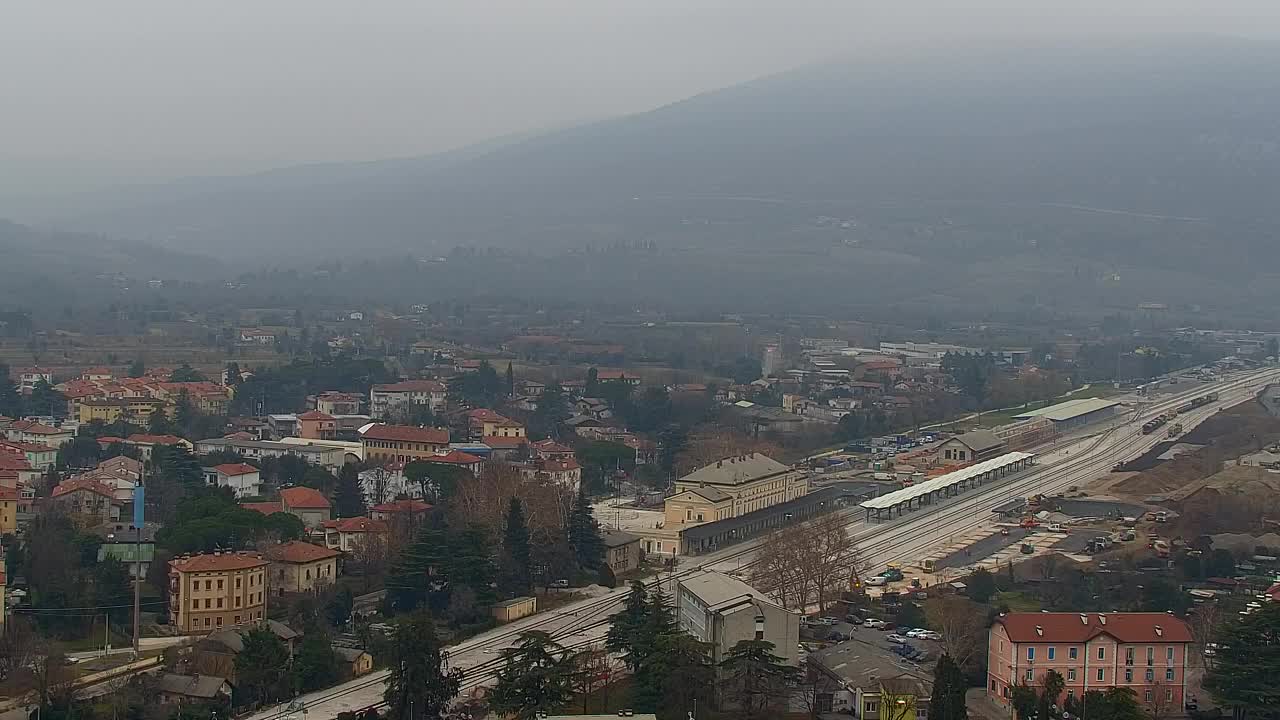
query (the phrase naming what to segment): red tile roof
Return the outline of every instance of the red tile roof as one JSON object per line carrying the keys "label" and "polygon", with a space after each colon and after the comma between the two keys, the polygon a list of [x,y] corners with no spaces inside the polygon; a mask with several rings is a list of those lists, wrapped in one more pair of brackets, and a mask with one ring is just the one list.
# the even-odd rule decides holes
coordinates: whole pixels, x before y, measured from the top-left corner
{"label": "red tile roof", "polygon": [[0,440],[0,448],[8,448],[14,451],[24,453],[28,452],[39,453],[56,452],[56,448],[49,446],[34,443],[15,441]]}
{"label": "red tile roof", "polygon": [[321,412],[314,410],[312,410],[297,416],[297,420],[318,421],[331,421],[336,419],[334,417],[326,413]]}
{"label": "red tile roof", "polygon": [[433,380],[409,380],[388,384],[378,384],[372,386],[372,390],[377,392],[446,392],[447,386],[441,382]]}
{"label": "red tile roof", "polygon": [[102,446],[125,442],[125,439],[117,436],[101,436],[97,438],[97,442]]}
{"label": "red tile roof", "polygon": [[428,511],[433,506],[423,501],[414,499],[403,499],[372,506],[369,511],[387,513],[405,513],[414,514]]}
{"label": "red tile roof", "polygon": [[1183,643],[1192,641],[1189,625],[1177,617],[1163,613],[1009,613],[998,617],[995,622],[1004,626],[1011,640],[1015,642],[1072,642],[1083,643],[1100,635],[1109,635],[1124,643]]}
{"label": "red tile roof", "polygon": [[442,445],[448,444],[449,440],[448,430],[439,428],[378,424],[374,424],[362,433],[362,439],[408,442],[415,442]]}
{"label": "red tile roof", "polygon": [[13,423],[10,427],[15,430],[18,430],[29,434],[46,435],[63,434],[70,433],[70,431],[53,427],[34,421],[21,420]]}
{"label": "red tile roof", "polygon": [[115,494],[114,488],[91,477],[82,476],[63,481],[53,489],[52,496],[58,497],[81,490],[92,492],[114,500]]}
{"label": "red tile roof", "polygon": [[540,469],[546,472],[562,472],[580,469],[580,464],[572,457],[561,459],[544,459],[539,462]]}
{"label": "red tile roof", "polygon": [[245,509],[256,511],[264,515],[270,515],[274,513],[284,511],[283,504],[278,502],[251,502],[241,503],[240,506]]}
{"label": "red tile roof", "polygon": [[32,468],[29,462],[24,455],[11,453],[3,450],[5,449],[0,447],[0,469],[7,470],[31,470]]}
{"label": "red tile roof", "polygon": [[185,441],[178,436],[170,435],[134,434],[126,438],[126,442],[137,444],[164,445],[177,445],[181,444]]}
{"label": "red tile roof", "polygon": [[186,558],[176,558],[170,561],[170,566],[179,572],[210,572],[251,569],[265,566],[270,563],[256,555],[245,553],[228,553],[217,554],[201,554]]}
{"label": "red tile roof", "polygon": [[633,379],[638,379],[638,376],[634,374],[630,375],[627,375],[625,370],[597,370],[597,380],[610,380]]}
{"label": "red tile roof", "polygon": [[486,408],[477,408],[466,411],[466,415],[469,420],[480,422],[514,422],[509,419],[490,409]]}
{"label": "red tile roof", "polygon": [[281,500],[286,507],[293,509],[327,509],[331,507],[329,500],[321,493],[313,488],[305,487],[291,487],[282,489],[280,493]]}
{"label": "red tile roof", "polygon": [[323,527],[349,533],[372,532],[384,533],[389,531],[388,526],[382,521],[364,517],[355,517],[321,522]]}
{"label": "red tile roof", "polygon": [[231,463],[214,466],[214,468],[218,473],[232,477],[258,473],[259,469],[253,466],[243,463]]}
{"label": "red tile roof", "polygon": [[531,447],[535,452],[557,454],[564,454],[573,453],[572,449],[553,440],[548,439],[531,443]]}
{"label": "red tile roof", "polygon": [[472,465],[484,462],[482,458],[457,450],[452,450],[445,454],[426,458],[421,458],[421,461],[429,463],[459,465]]}
{"label": "red tile roof", "polygon": [[305,542],[296,540],[276,545],[268,546],[263,552],[264,557],[272,561],[292,563],[309,563],[338,557],[341,553],[335,550]]}

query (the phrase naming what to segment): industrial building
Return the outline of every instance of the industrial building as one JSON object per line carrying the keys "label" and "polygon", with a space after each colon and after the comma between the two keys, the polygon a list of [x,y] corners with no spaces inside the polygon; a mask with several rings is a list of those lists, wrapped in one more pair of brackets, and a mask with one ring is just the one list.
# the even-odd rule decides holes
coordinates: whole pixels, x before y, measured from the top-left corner
{"label": "industrial building", "polygon": [[1037,410],[1024,413],[1014,416],[1013,420],[1028,420],[1036,418],[1046,418],[1052,422],[1058,433],[1064,432],[1113,417],[1120,411],[1121,404],[1117,401],[1100,398],[1086,398],[1068,401]]}
{"label": "industrial building", "polygon": [[782,608],[766,595],[734,577],[713,571],[704,571],[677,582],[675,600],[678,626],[699,641],[709,644],[712,664],[717,666],[738,642],[745,640],[766,640],[774,645],[773,652],[784,660],[787,665],[798,665],[798,651],[800,613]]}

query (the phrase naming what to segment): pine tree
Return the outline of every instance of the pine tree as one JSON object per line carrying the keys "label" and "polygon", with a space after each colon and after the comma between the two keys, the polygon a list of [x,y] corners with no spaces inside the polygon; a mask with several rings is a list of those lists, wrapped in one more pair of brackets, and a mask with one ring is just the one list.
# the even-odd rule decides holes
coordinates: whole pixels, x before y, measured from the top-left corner
{"label": "pine tree", "polygon": [[642,581],[632,581],[625,607],[611,618],[611,626],[606,637],[606,647],[609,651],[620,654],[628,668],[635,673],[645,659],[642,634],[647,623],[649,607],[647,591]]}
{"label": "pine tree", "polygon": [[499,670],[496,684],[490,696],[490,709],[523,720],[532,720],[540,712],[551,713],[567,704],[573,695],[572,684],[573,665],[569,653],[544,632],[528,631],[521,634],[517,645],[503,652],[503,667]]}
{"label": "pine tree", "polygon": [[493,549],[493,540],[487,527],[479,524],[470,524],[465,530],[450,536],[444,573],[452,592],[457,592],[462,586],[474,593],[476,605],[486,609],[497,600],[493,585],[497,577],[497,571]]}
{"label": "pine tree", "polygon": [[128,376],[131,378],[139,378],[145,375],[146,369],[142,359],[135,359],[128,369]]}
{"label": "pine tree", "polygon": [[530,537],[524,514],[523,505],[519,498],[513,496],[510,501],[505,525],[502,562],[503,592],[511,597],[528,595],[531,590],[530,565],[531,558]]}
{"label": "pine tree", "polygon": [[934,675],[934,684],[929,713],[931,718],[938,720],[967,720],[967,710],[965,701],[966,681],[963,672],[948,654],[942,654],[936,665]]}
{"label": "pine tree", "polygon": [[280,639],[263,625],[253,628],[243,636],[243,649],[235,657],[235,666],[237,681],[236,690],[240,704],[254,704],[274,701],[289,695],[285,680],[289,662],[289,652]]}
{"label": "pine tree", "polygon": [[63,417],[66,412],[66,398],[52,387],[46,379],[41,378],[36,384],[26,402],[26,414],[42,416],[52,416]]}
{"label": "pine tree", "polygon": [[16,384],[9,376],[9,367],[0,362],[0,415],[12,418],[18,418],[23,416],[22,398]]}
{"label": "pine tree", "polygon": [[744,718],[773,717],[777,706],[786,696],[790,686],[799,679],[800,670],[785,664],[783,658],[774,655],[774,644],[764,640],[741,640],[729,650],[720,666],[724,681],[722,685],[726,699],[745,713]]}
{"label": "pine tree", "polygon": [[352,463],[345,463],[339,472],[334,495],[334,502],[339,518],[355,517],[364,516],[366,509],[357,466]]}
{"label": "pine tree", "polygon": [[318,627],[314,627],[306,632],[293,663],[293,669],[297,686],[303,692],[308,692],[333,685],[339,680],[340,674],[338,659],[332,648],[330,639],[327,633]]}
{"label": "pine tree", "polygon": [[515,381],[512,363],[509,361],[506,368],[505,375],[506,392],[508,397],[514,397],[515,393]]}
{"label": "pine tree", "polygon": [[389,709],[387,720],[433,720],[441,716],[461,690],[462,669],[450,669],[430,615],[424,612],[419,612],[399,622],[391,644],[389,668],[384,697]]}
{"label": "pine tree", "polygon": [[711,659],[711,645],[697,640],[685,632],[675,631],[655,638],[653,651],[636,674],[633,699],[634,709],[644,712],[654,712],[661,718],[686,718],[699,707],[709,708],[715,683],[715,669]]}
{"label": "pine tree", "polygon": [[429,526],[423,526],[413,541],[402,553],[391,569],[386,582],[389,602],[396,611],[404,612],[413,610],[429,600],[437,592],[432,588],[433,578],[439,575],[445,561],[446,543],[445,533],[441,529]]}
{"label": "pine tree", "polygon": [[585,485],[580,485],[569,519],[567,531],[569,544],[573,548],[578,566],[585,571],[597,571],[604,563],[605,547],[587,495]]}

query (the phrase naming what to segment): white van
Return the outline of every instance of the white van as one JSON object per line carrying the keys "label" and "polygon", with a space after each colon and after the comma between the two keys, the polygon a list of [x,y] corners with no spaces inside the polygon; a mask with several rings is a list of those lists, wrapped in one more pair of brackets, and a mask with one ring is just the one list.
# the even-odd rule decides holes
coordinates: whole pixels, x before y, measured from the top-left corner
{"label": "white van", "polygon": [[887,585],[888,581],[886,577],[880,576],[876,576],[868,579],[866,582],[866,586],[883,586]]}

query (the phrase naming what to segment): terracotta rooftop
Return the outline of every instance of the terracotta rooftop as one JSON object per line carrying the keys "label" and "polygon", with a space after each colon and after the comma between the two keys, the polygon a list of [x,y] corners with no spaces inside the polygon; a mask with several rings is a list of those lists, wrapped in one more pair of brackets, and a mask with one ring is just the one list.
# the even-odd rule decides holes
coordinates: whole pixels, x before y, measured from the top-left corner
{"label": "terracotta rooftop", "polygon": [[268,546],[263,552],[264,557],[276,562],[307,563],[338,557],[341,553],[335,550],[305,542],[296,540],[276,545]]}
{"label": "terracotta rooftop", "polygon": [[243,463],[230,463],[215,466],[214,468],[218,473],[232,477],[244,475],[258,473],[259,469],[251,465]]}
{"label": "terracotta rooftop", "polygon": [[439,428],[378,424],[372,424],[362,434],[363,439],[388,441],[415,442],[431,444],[444,445],[449,442],[449,430]]}
{"label": "terracotta rooftop", "polygon": [[34,443],[15,441],[0,440],[0,449],[5,448],[9,448],[15,451],[24,453],[29,452],[39,453],[50,452],[55,452],[56,448],[49,446]]}
{"label": "terracotta rooftop", "polygon": [[[181,444],[185,441],[178,436],[170,435],[134,434],[125,439],[128,443],[159,445],[177,445]],[[99,442],[102,442],[100,437]]]}
{"label": "terracotta rooftop", "polygon": [[430,463],[458,465],[471,465],[484,462],[482,458],[457,450],[452,450],[445,454],[426,458],[421,458],[421,461]]}
{"label": "terracotta rooftop", "polygon": [[283,504],[287,507],[293,509],[327,509],[331,507],[329,500],[321,493],[313,488],[305,487],[290,487],[280,490],[280,496]]}
{"label": "terracotta rooftop", "polygon": [[1188,625],[1183,620],[1165,613],[1009,613],[996,618],[995,623],[1003,625],[1013,642],[1085,642],[1100,635],[1109,635],[1124,643],[1172,643],[1193,642]]}
{"label": "terracotta rooftop", "polygon": [[25,433],[41,435],[50,435],[68,433],[70,431],[52,427],[36,421],[31,421],[21,420],[13,423],[10,427],[15,430],[19,430]]}
{"label": "terracotta rooftop", "polygon": [[370,511],[386,513],[406,513],[413,514],[427,511],[433,506],[421,500],[413,499],[401,499],[371,507]]}
{"label": "terracotta rooftop", "polygon": [[53,489],[52,496],[57,497],[81,490],[87,490],[114,500],[115,491],[113,487],[90,477],[81,476],[77,478],[68,479],[60,483]]}
{"label": "terracotta rooftop", "polygon": [[266,566],[268,562],[256,554],[226,552],[228,553],[201,554],[188,557],[176,558],[170,561],[170,567],[179,572],[211,572],[249,569]]}
{"label": "terracotta rooftop", "polygon": [[277,512],[283,512],[283,507],[282,502],[249,502],[240,504],[241,507],[250,510],[256,511],[265,515],[270,515]]}
{"label": "terracotta rooftop", "polygon": [[389,532],[388,526],[382,521],[364,517],[354,517],[321,522],[323,527],[341,532],[355,533],[366,532],[378,532],[382,533]]}
{"label": "terracotta rooftop", "polygon": [[331,421],[335,419],[332,415],[314,410],[312,410],[296,416],[298,420],[319,421]]}

